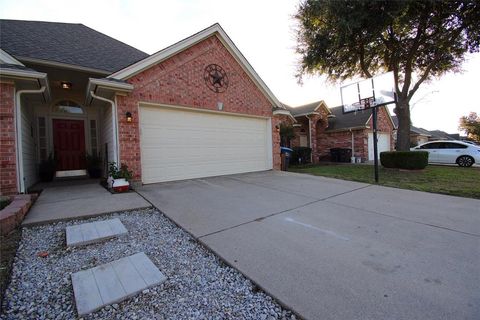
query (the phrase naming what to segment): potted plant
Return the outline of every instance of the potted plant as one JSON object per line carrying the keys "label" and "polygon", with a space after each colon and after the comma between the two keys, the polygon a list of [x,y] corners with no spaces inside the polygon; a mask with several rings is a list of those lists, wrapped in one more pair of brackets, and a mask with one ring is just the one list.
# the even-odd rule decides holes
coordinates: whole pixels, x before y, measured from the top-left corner
{"label": "potted plant", "polygon": [[41,181],[44,182],[48,182],[52,181],[55,175],[56,167],[56,161],[52,153],[50,153],[47,159],[42,160],[39,165],[39,176]]}
{"label": "potted plant", "polygon": [[91,178],[100,178],[102,174],[102,159],[98,153],[93,153],[92,155],[88,154],[86,155],[87,169],[88,173]]}
{"label": "potted plant", "polygon": [[123,192],[128,191],[129,187],[129,181],[132,177],[132,172],[128,168],[127,164],[121,164],[120,168],[118,168],[115,162],[109,162],[109,175],[108,182],[109,188],[112,188],[116,192]]}

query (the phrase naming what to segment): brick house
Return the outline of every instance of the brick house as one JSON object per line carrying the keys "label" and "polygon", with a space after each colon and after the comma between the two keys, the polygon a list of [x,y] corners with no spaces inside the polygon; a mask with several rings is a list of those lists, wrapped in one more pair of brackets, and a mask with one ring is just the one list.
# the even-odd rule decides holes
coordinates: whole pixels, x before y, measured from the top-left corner
{"label": "brick house", "polygon": [[[354,113],[348,113],[344,114],[341,107],[329,108],[324,101],[318,101],[310,104],[297,107],[292,107],[286,106],[297,122],[294,126],[295,137],[290,141],[291,147],[303,146],[312,148],[312,162],[316,163],[320,161],[330,161],[330,148],[347,148],[353,150],[353,156],[360,158],[362,162],[373,160],[373,136],[371,111],[367,110]],[[378,113],[377,131],[378,137],[378,152],[389,151],[394,149],[394,124],[387,108],[381,106]]]}
{"label": "brick house", "polygon": [[216,24],[152,55],[147,54],[80,24],[6,20],[0,20],[1,35],[0,40],[0,152],[1,170],[0,194],[26,193],[39,179],[38,170],[40,162],[45,160],[52,154],[56,159],[56,177],[66,177],[86,174],[85,154],[100,154],[104,162],[126,163],[133,172],[133,180],[138,183],[150,183],[280,168],[280,147],[279,126],[282,122],[295,123],[294,119],[268,88],[221,27]]}

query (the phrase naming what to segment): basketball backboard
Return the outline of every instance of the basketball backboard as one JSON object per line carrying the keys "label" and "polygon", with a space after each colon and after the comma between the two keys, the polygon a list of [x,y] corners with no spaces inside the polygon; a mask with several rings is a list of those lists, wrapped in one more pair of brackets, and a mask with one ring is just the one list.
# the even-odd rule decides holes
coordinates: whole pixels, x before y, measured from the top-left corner
{"label": "basketball backboard", "polygon": [[389,72],[374,77],[349,84],[340,88],[343,110],[344,113],[354,112],[374,107],[390,104],[396,102],[395,98],[394,81],[393,72]]}

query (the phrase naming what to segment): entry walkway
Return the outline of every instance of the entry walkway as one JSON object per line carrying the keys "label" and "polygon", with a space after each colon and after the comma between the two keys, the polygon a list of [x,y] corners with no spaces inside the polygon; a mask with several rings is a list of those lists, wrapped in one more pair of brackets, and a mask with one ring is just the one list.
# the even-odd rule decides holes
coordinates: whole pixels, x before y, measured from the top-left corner
{"label": "entry walkway", "polygon": [[112,212],[144,208],[152,206],[149,203],[135,192],[131,192],[119,194],[112,194],[104,188],[96,181],[84,180],[86,181],[74,181],[70,183],[66,182],[59,185],[55,184],[50,187],[46,186],[33,206],[26,216],[22,224],[24,226],[47,223],[59,220],[79,218],[99,215]]}

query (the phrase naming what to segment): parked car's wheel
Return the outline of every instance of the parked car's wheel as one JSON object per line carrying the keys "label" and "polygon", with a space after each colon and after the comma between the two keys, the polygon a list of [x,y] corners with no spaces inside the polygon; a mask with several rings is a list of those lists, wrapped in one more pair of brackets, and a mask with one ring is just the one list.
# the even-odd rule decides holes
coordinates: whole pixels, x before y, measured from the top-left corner
{"label": "parked car's wheel", "polygon": [[459,157],[456,162],[459,166],[464,167],[469,167],[473,165],[474,161],[474,159],[472,157],[463,155]]}

